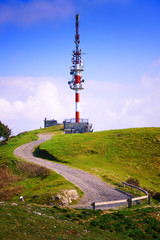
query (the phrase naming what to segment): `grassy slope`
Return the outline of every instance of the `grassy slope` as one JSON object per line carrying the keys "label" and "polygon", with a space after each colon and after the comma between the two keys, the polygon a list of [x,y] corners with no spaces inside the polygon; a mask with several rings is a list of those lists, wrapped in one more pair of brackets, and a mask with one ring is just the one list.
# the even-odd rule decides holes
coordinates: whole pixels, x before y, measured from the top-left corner
{"label": "grassy slope", "polygon": [[113,211],[103,212],[99,210],[76,210],[63,208],[59,209],[54,207],[38,206],[20,203],[16,206],[14,206],[9,203],[0,204],[0,239],[14,239],[18,240],[23,239],[48,239],[61,240],[66,239],[81,240],[79,239],[88,240],[102,240],[106,239],[115,240],[121,239],[132,240],[144,239],[148,240],[155,239],[160,239],[160,231],[159,218],[160,208],[143,208],[141,209]]}
{"label": "grassy slope", "polygon": [[[160,239],[160,234],[159,221],[160,211],[159,207],[152,208],[148,207],[138,209],[138,205],[131,210],[128,209],[104,211],[80,210],[50,207],[30,204],[28,202],[34,202],[31,196],[38,193],[40,196],[40,202],[44,201],[46,192],[54,194],[64,188],[73,188],[73,185],[64,180],[64,178],[54,173],[50,174],[44,178],[32,176],[32,172],[22,172],[23,163],[16,165],[16,159],[13,155],[13,150],[20,145],[37,139],[37,134],[48,131],[56,131],[59,135],[60,129],[52,128],[32,131],[11,139],[8,144],[4,146],[0,146],[0,165],[8,166],[10,174],[10,183],[7,187],[7,191],[15,186],[19,185],[23,187],[18,194],[23,193],[27,200],[25,204],[17,201],[18,197],[13,200],[18,202],[18,206],[14,206],[9,202],[1,203],[2,199],[0,197],[0,239],[53,239],[57,240],[64,239],[75,239],[97,240],[108,239],[113,240],[124,239],[128,240],[141,239]],[[123,152],[122,148],[124,145],[123,141],[128,135],[133,137],[147,135],[147,137],[140,137],[155,143],[155,148],[152,148],[152,157],[158,157],[159,149],[159,129],[143,129],[143,131],[137,130],[121,130],[95,133],[91,134],[77,135],[69,135],[57,136],[48,142],[47,146],[52,146],[58,160],[63,162],[68,161],[71,165],[75,166],[78,159],[80,167],[88,170],[92,167],[93,170],[91,172],[109,176],[111,180],[117,182],[121,180],[121,175],[126,169],[118,172],[113,160],[117,154]],[[123,154],[125,157],[121,164],[126,165],[126,154]],[[106,166],[108,165],[110,176],[107,171]],[[128,140],[128,147],[130,146],[130,140]],[[128,170],[132,171],[132,165]],[[120,161],[115,161],[120,165]],[[32,169],[37,170],[37,169],[32,166]],[[68,146],[71,149],[68,151]],[[138,135],[138,131],[141,133]]]}
{"label": "grassy slope", "polygon": [[114,130],[83,134],[79,134],[58,136],[46,142],[41,144],[39,151],[39,155],[46,157],[48,153],[53,155],[59,162],[64,162],[69,165],[75,167],[85,170],[98,175],[104,179],[104,180],[113,184],[118,184],[126,180],[130,177],[132,177],[139,180],[141,187],[145,187],[153,191],[159,191],[160,173],[160,128],[139,128],[135,129]]}
{"label": "grassy slope", "polygon": [[[38,167],[37,165],[32,165],[31,163],[27,163],[21,160],[17,161],[16,157],[13,154],[14,149],[21,145],[31,141],[38,140],[37,134],[42,133],[54,132],[56,136],[57,135],[62,133],[62,126],[57,126],[59,127],[54,127],[27,132],[15,137],[11,138],[9,142],[6,145],[0,146],[0,200],[18,199],[20,195],[24,195],[25,201],[31,202],[44,203],[49,202],[53,202],[52,199],[56,195],[63,189],[75,189],[74,185],[66,180],[61,176],[50,170],[46,171],[46,169],[42,167]],[[38,195],[40,197],[33,198],[34,195]]]}

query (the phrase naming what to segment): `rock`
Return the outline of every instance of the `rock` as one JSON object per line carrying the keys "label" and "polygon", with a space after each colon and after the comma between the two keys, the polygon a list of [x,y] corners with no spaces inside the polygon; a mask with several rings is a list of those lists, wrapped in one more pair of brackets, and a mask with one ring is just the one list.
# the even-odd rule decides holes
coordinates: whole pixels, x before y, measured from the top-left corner
{"label": "rock", "polygon": [[72,203],[72,201],[76,200],[80,197],[79,196],[76,190],[64,190],[62,193],[55,196],[55,200],[59,201],[57,200],[59,200],[61,205],[63,206],[67,206]]}
{"label": "rock", "polygon": [[56,201],[60,200],[61,196],[62,195],[56,195],[55,198]]}
{"label": "rock", "polygon": [[34,195],[33,198],[35,198],[39,197],[39,195]]}
{"label": "rock", "polygon": [[19,201],[25,202],[24,201],[24,200],[23,196],[20,196]]}
{"label": "rock", "polygon": [[11,203],[11,206],[17,206],[19,204],[15,203]]}
{"label": "rock", "polygon": [[42,215],[44,214],[34,211],[33,212],[33,213],[38,215]]}

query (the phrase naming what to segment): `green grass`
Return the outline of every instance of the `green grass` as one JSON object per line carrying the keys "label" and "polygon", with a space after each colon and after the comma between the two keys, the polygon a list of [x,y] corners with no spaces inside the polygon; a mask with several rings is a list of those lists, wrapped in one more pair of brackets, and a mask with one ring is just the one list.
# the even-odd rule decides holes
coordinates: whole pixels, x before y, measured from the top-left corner
{"label": "green grass", "polygon": [[7,203],[3,204],[0,204],[0,239],[14,239],[18,240],[25,239],[48,239],[61,240],[65,239],[76,240],[102,240],[106,239],[115,240],[121,239],[132,240],[144,239],[149,240],[156,239],[160,239],[160,227],[159,220],[160,208],[156,207],[149,207],[140,209],[112,211],[105,212],[98,210],[76,210],[65,208],[48,207],[44,206],[38,206],[31,204],[20,203],[16,206],[11,205],[11,203]]}
{"label": "green grass", "polygon": [[[130,209],[110,210],[106,211],[96,210],[74,209],[54,207],[49,207],[41,204],[49,203],[53,202],[52,198],[64,189],[77,189],[74,185],[67,181],[61,176],[52,171],[28,163],[21,160],[17,160],[13,154],[14,149],[21,145],[38,139],[37,134],[49,132],[54,132],[55,136],[50,140],[42,144],[37,151],[40,156],[86,170],[101,177],[108,182],[119,185],[122,181],[132,177],[139,180],[141,187],[145,187],[153,191],[159,191],[160,146],[160,128],[153,128],[131,129],[107,131],[86,134],[62,135],[62,126],[58,126],[24,133],[11,139],[6,145],[0,146],[0,239],[14,239],[18,240],[25,239],[48,239],[61,240],[65,239],[76,240],[101,240],[105,239],[116,240],[121,239],[132,240],[147,239],[145,240],[160,239],[160,207],[149,207],[145,205],[137,205]],[[25,203],[17,201],[20,195],[24,195]],[[2,202],[5,195],[7,201]],[[13,201],[18,205],[12,205]],[[39,197],[32,198],[37,194]],[[78,190],[81,195],[83,194]]]}
{"label": "green grass", "polygon": [[41,144],[39,148],[36,152],[39,156],[46,158],[51,155],[56,161],[88,171],[99,176],[111,184],[120,185],[122,181],[126,181],[130,177],[136,179],[140,182],[140,186],[148,189],[152,191],[159,191],[160,173],[160,128],[138,128],[134,129],[114,130],[91,133],[81,134],[60,135],[53,138],[47,142]]}
{"label": "green grass", "polygon": [[[60,175],[52,171],[40,166],[26,162],[16,158],[13,154],[13,151],[19,146],[24,144],[38,139],[38,134],[43,133],[54,133],[55,135],[59,135],[63,133],[62,126],[57,126],[55,127],[46,128],[24,133],[18,136],[12,138],[8,141],[6,145],[0,146],[0,200],[8,200],[12,199],[16,200],[22,195],[27,202],[34,202],[43,204],[46,203],[54,203],[54,197],[63,190],[67,189],[76,189],[82,197],[82,192],[76,187],[65,179]],[[39,197],[32,197],[36,195]]]}

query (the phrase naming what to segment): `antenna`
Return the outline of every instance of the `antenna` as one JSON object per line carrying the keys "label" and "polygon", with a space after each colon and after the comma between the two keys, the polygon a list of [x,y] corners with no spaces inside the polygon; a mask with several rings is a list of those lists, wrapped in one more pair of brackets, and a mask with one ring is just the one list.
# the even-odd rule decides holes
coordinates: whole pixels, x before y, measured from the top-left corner
{"label": "antenna", "polygon": [[79,102],[80,102],[79,91],[84,89],[83,86],[84,81],[82,78],[82,72],[84,71],[82,58],[81,54],[82,54],[81,50],[79,47],[80,42],[79,27],[79,14],[76,14],[76,19],[75,17],[76,22],[75,23],[76,27],[75,42],[76,47],[74,51],[73,50],[72,61],[72,65],[70,71],[71,76],[72,74],[72,80],[68,82],[69,85],[71,89],[75,91],[75,114],[76,122],[80,123],[80,119]]}

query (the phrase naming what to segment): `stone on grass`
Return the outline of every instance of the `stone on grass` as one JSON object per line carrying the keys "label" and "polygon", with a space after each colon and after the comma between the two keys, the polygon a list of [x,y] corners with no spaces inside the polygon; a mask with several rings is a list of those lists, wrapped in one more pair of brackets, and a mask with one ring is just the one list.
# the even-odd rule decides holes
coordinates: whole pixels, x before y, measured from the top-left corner
{"label": "stone on grass", "polygon": [[19,204],[15,203],[11,203],[11,206],[17,206]]}
{"label": "stone on grass", "polygon": [[23,196],[21,196],[19,197],[19,201],[25,202],[24,201],[24,200]]}
{"label": "stone on grass", "polygon": [[73,202],[71,201],[74,201],[78,199],[79,197],[79,195],[76,190],[64,190],[62,193],[55,196],[55,200],[59,201],[62,206],[67,206]]}

